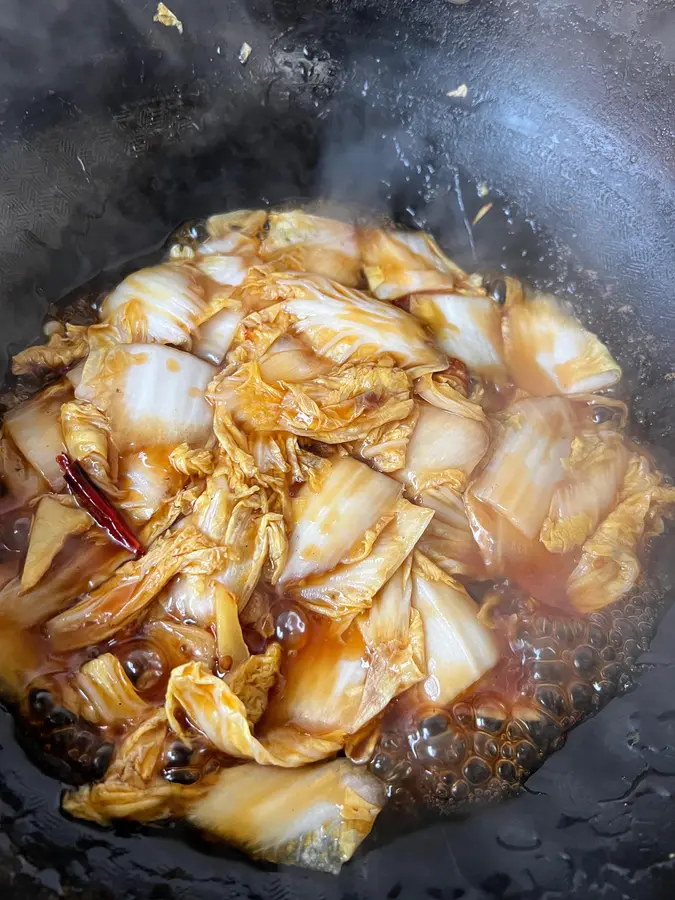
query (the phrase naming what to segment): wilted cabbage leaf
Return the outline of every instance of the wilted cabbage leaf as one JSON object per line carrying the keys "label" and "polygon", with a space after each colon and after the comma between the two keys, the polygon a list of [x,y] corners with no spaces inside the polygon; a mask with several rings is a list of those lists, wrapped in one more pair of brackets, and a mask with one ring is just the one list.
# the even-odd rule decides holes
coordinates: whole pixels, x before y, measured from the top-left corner
{"label": "wilted cabbage leaf", "polygon": [[[261,286],[262,291],[279,298],[280,302],[249,318],[258,331],[254,345],[265,350],[278,337],[289,329],[303,338],[316,353],[338,364],[389,360],[415,377],[445,368],[447,364],[444,354],[437,349],[417,320],[396,306],[383,304],[358,291],[347,288],[319,276],[280,273],[269,275]],[[260,352],[251,357],[251,349],[246,349],[248,358],[257,358]],[[244,329],[249,320],[244,320],[240,328]]]}
{"label": "wilted cabbage leaf", "polygon": [[212,474],[216,463],[216,458],[213,451],[205,449],[191,449],[190,445],[184,442],[173,449],[169,455],[169,461],[174,468],[179,472],[187,476],[206,476]]}
{"label": "wilted cabbage leaf", "polygon": [[66,450],[61,423],[61,405],[72,398],[72,388],[67,380],[62,380],[41,391],[31,399],[18,405],[5,415],[3,429],[23,456],[48,483],[53,491],[61,491],[65,485],[63,474],[56,460],[57,456]]}
{"label": "wilted cabbage leaf", "polygon": [[498,645],[493,632],[477,620],[478,607],[461,585],[442,571],[422,554],[415,551],[412,572],[412,605],[419,613],[423,622],[428,676],[424,684],[424,691],[428,699],[439,705],[446,705],[493,667],[500,658]]}
{"label": "wilted cabbage leaf", "polygon": [[662,532],[663,527],[662,514],[675,503],[675,488],[664,484],[662,474],[653,471],[646,457],[634,453],[629,462],[619,498],[619,502],[583,545],[581,557],[568,582],[567,591],[570,600],[581,612],[591,612],[616,601],[634,587],[640,574],[641,566],[637,553],[641,538]]}
{"label": "wilted cabbage leaf", "polygon": [[233,692],[244,704],[248,721],[253,726],[261,719],[267,707],[269,693],[278,681],[282,657],[281,647],[278,643],[274,642],[269,644],[263,653],[248,656],[245,660],[232,668],[225,678],[227,683]]}
{"label": "wilted cabbage leaf", "polygon": [[194,526],[187,526],[157,540],[145,556],[124,565],[109,580],[64,612],[49,621],[45,628],[55,650],[61,652],[95,644],[111,636],[142,613],[170,579],[180,572],[195,574],[210,574],[222,567],[226,559],[226,549],[216,546]]}
{"label": "wilted cabbage leaf", "polygon": [[24,593],[34,587],[48,571],[54,559],[71,536],[84,533],[92,527],[94,523],[88,513],[76,506],[63,503],[51,496],[43,496],[36,507],[32,522],[28,547],[21,577],[21,589]]}
{"label": "wilted cabbage leaf", "polygon": [[496,382],[504,381],[506,376],[501,329],[501,307],[487,296],[437,292],[425,294],[413,294],[410,299],[410,312],[428,325],[437,341],[447,354],[462,361],[471,371],[484,376]]}
{"label": "wilted cabbage leaf", "polygon": [[433,510],[421,508],[401,499],[397,503],[393,518],[375,539],[367,556],[353,562],[339,564],[331,571],[306,577],[302,582],[285,584],[285,589],[289,595],[297,598],[308,609],[331,618],[340,619],[351,616],[371,606],[373,598],[412,550],[434,515]]}
{"label": "wilted cabbage leaf", "polygon": [[138,270],[122,281],[106,298],[101,308],[101,320],[116,327],[125,343],[138,344],[153,342],[173,345],[190,349],[192,333],[204,316],[206,309],[204,290],[197,271],[189,266],[171,263]]}
{"label": "wilted cabbage leaf", "polygon": [[373,230],[363,230],[360,236],[360,243],[368,287],[379,300],[394,300],[419,291],[450,289],[468,276],[444,255],[432,237],[422,232]]}
{"label": "wilted cabbage leaf", "polygon": [[474,420],[483,424],[487,423],[485,413],[479,403],[468,399],[465,394],[458,390],[454,379],[443,373],[426,374],[415,381],[415,393],[430,405],[445,410],[453,415]]}
{"label": "wilted cabbage leaf", "polygon": [[216,404],[225,404],[237,424],[249,433],[283,431],[314,440],[332,444],[361,439],[383,424],[401,421],[409,415],[413,407],[408,377],[402,370],[381,366],[362,365],[343,367],[329,375],[320,375],[302,383],[271,382],[264,379],[260,364],[254,362],[243,365],[237,372],[217,378],[208,394]]}
{"label": "wilted cabbage leaf", "polygon": [[293,210],[288,212],[270,213],[268,221],[268,228],[260,248],[260,255],[263,260],[273,262],[278,269],[296,270],[326,277],[349,287],[356,287],[361,279],[361,257],[355,227],[337,220],[308,214],[301,210]]}
{"label": "wilted cabbage leaf", "polygon": [[511,376],[517,385],[533,395],[570,394],[601,390],[615,384],[621,378],[621,369],[602,342],[593,334],[585,329],[574,316],[565,314],[556,300],[550,295],[537,293],[506,304],[503,326],[505,358]]}
{"label": "wilted cabbage leaf", "polygon": [[116,449],[110,440],[111,432],[110,425],[103,413],[91,403],[76,400],[64,403],[61,408],[61,425],[66,448],[71,459],[79,462],[94,483],[112,498],[120,499],[121,493],[115,484],[117,473],[117,456]]}
{"label": "wilted cabbage leaf", "polygon": [[159,650],[162,658],[167,660],[172,668],[190,661],[200,662],[210,668],[214,666],[217,656],[216,643],[212,633],[208,630],[195,624],[189,624],[164,617],[159,613],[151,616],[143,625],[143,633]]}
{"label": "wilted cabbage leaf", "polygon": [[571,461],[576,455],[575,446],[584,443],[581,437],[575,438],[572,444],[569,464],[570,472],[554,493],[549,514],[542,527],[541,540],[550,552],[566,553],[581,545],[593,532],[603,517],[615,504],[628,463],[628,453],[619,434],[613,434],[605,439],[592,435],[586,442],[586,448],[581,451],[581,458]]}
{"label": "wilted cabbage leaf", "polygon": [[221,583],[212,578],[210,587],[213,594],[218,656],[221,667],[226,668],[238,667],[248,659],[250,654],[243,637],[242,630],[238,615],[239,607],[239,599]]}
{"label": "wilted cabbage leaf", "polygon": [[[193,728],[200,732],[220,751],[236,759],[253,760],[263,766],[297,767],[321,758],[326,755],[326,749],[319,743],[315,743],[315,750],[323,755],[308,755],[302,733],[297,732],[298,744],[276,744],[284,752],[276,753],[265,745],[264,739],[258,740],[253,734],[244,701],[237,696],[226,680],[214,675],[199,663],[188,663],[173,670],[167,687],[166,700],[166,710],[169,723],[174,731],[186,742],[190,743],[190,734],[176,716],[176,711],[182,711]],[[327,750],[332,755],[336,749],[329,744]]]}
{"label": "wilted cabbage leaf", "polygon": [[49,371],[63,371],[85,357],[89,348],[87,337],[87,326],[77,325],[67,323],[62,330],[58,330],[53,333],[46,344],[29,347],[15,355],[12,359],[12,371],[13,375],[40,374]]}
{"label": "wilted cabbage leaf", "polygon": [[296,865],[337,873],[343,863],[349,859],[369,832],[384,802],[384,789],[376,778],[347,760],[337,760],[300,770],[262,769],[253,763],[224,770],[207,796],[193,807],[189,817],[194,824],[245,850],[251,856],[279,863]]}
{"label": "wilted cabbage leaf", "polygon": [[82,700],[76,713],[96,725],[111,725],[146,717],[150,714],[151,708],[138,694],[129,679],[120,661],[111,653],[105,653],[84,664],[74,678],[74,686],[82,696]]}
{"label": "wilted cabbage leaf", "polygon": [[186,809],[207,790],[209,784],[202,782],[188,786],[171,783],[156,775],[167,734],[166,715],[162,709],[125,737],[102,781],[64,794],[62,804],[65,811],[79,818],[83,818],[105,825],[116,819],[132,819],[142,822],[150,822],[184,814]]}

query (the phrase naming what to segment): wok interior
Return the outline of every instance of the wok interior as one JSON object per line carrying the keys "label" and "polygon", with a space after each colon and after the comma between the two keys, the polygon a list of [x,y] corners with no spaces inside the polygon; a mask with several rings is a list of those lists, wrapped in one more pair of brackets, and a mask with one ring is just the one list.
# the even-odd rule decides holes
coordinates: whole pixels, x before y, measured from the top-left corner
{"label": "wok interior", "polygon": [[[127,258],[159,241],[182,218],[184,208],[197,215],[222,204],[212,199],[214,194],[239,192],[243,199],[257,201],[260,183],[273,200],[307,195],[309,172],[314,171],[313,162],[320,147],[332,146],[324,143],[325,132],[306,111],[281,111],[271,127],[269,111],[256,114],[257,104],[252,102],[246,118],[251,126],[250,137],[230,144],[236,176],[223,178],[221,173],[222,147],[192,146],[184,156],[178,152],[168,161],[162,152],[154,154],[148,140],[150,158],[127,168],[109,170],[124,173],[119,190],[108,188],[116,197],[108,219],[89,223],[85,234],[76,237],[62,218],[51,235],[62,233],[65,244],[56,252],[40,245],[36,253],[30,241],[21,248],[25,254],[31,246],[31,272],[40,274],[31,278],[30,292],[37,282],[41,289],[48,288],[48,296],[54,297],[75,282],[84,280],[102,265],[108,266],[119,257]],[[638,345],[637,354],[623,339],[626,329],[624,314],[617,311],[624,305],[637,307],[639,317],[659,307],[653,297],[667,297],[666,278],[657,289],[654,284],[662,275],[657,265],[625,266],[624,247],[616,246],[610,256],[596,252],[595,225],[600,217],[588,214],[574,224],[580,238],[570,238],[569,218],[558,230],[558,245],[540,233],[533,234],[524,216],[514,215],[514,205],[505,202],[509,209],[489,240],[479,239],[476,243],[481,269],[506,264],[510,271],[527,272],[529,278],[551,280],[559,287],[564,286],[574,296],[582,297],[598,332],[609,341],[614,334],[618,339],[611,342],[625,367],[636,372],[635,382],[644,414],[639,413],[640,425],[658,439],[669,431],[666,396],[661,378],[668,357],[657,345],[670,339],[666,329],[652,341],[654,327],[642,328],[643,318],[634,329]],[[386,141],[369,134],[376,117],[363,129],[350,129],[349,141],[359,146],[359,138],[365,138],[369,155],[383,165],[394,188],[383,187],[382,196],[367,204],[393,214],[407,225],[411,222],[408,207],[413,209],[416,220],[422,224],[433,223],[434,230],[442,218],[433,194],[440,192],[444,215],[447,211],[447,196],[451,197],[455,223],[443,243],[449,246],[462,246],[470,257],[462,215],[456,209],[455,177],[451,167],[422,141],[422,151],[405,126],[403,130],[409,143],[407,156],[427,156],[435,171],[430,192],[425,195],[425,176],[412,175],[392,146],[401,133],[398,127],[388,128]],[[457,150],[457,158],[471,156],[471,169],[482,173],[492,169],[494,185],[504,184],[509,178],[508,172],[518,172],[526,180],[531,160],[524,139],[521,146],[522,165],[501,159],[498,167],[489,159],[480,161],[480,152],[469,137],[464,147]],[[6,333],[16,349],[26,344],[37,332],[45,302],[38,294],[32,313],[8,317]],[[625,280],[627,304],[619,300],[612,304],[609,317],[595,276],[579,271],[574,259],[583,259],[585,267],[590,268],[599,260],[600,281],[604,283]],[[273,128],[280,139],[286,165],[282,179],[267,173],[269,153],[257,150]],[[355,154],[329,153],[331,165],[340,173],[349,173],[351,201],[365,190],[363,181],[356,186],[359,165],[349,165]],[[206,108],[214,97],[210,92],[208,101],[197,91],[185,91],[177,105],[187,121],[194,111]],[[146,125],[140,125],[128,111],[125,115],[132,141],[144,140]],[[561,222],[549,205],[540,204],[541,220],[548,223],[554,233]],[[635,229],[642,235],[654,236],[656,229],[667,226],[662,222]],[[584,186],[574,185],[578,200],[585,201],[594,194]],[[474,199],[474,186],[459,177],[465,194]],[[630,199],[639,220],[644,211],[634,193]],[[290,54],[294,62],[302,55],[299,39]],[[347,90],[357,97],[363,82],[348,84]],[[553,181],[558,179],[558,170],[553,162],[553,169],[546,170],[546,177]],[[607,218],[626,221],[625,215],[613,209]],[[474,211],[484,203],[475,189]],[[518,133],[508,138],[518,145],[521,139]],[[522,246],[529,250],[524,262],[520,255]],[[305,141],[297,142],[297,130],[302,131]],[[488,226],[498,219],[487,217],[483,224]],[[529,198],[529,206],[538,204],[537,196]],[[75,167],[79,167],[75,155],[68,156]],[[15,288],[24,277],[22,273],[14,282]],[[38,228],[36,233],[41,240],[45,233]],[[85,147],[88,138],[82,137],[80,147]],[[583,159],[578,155],[579,167],[584,168]],[[178,189],[173,194],[167,189],[169,185]],[[168,137],[159,141],[165,149]],[[515,229],[508,221],[515,217]],[[498,47],[492,47],[493,54],[498,54]],[[343,131],[339,125],[330,130]],[[497,212],[501,201],[497,196]],[[545,53],[545,41],[540,52]],[[449,184],[454,188],[446,193]],[[577,208],[584,208],[584,201]]]}

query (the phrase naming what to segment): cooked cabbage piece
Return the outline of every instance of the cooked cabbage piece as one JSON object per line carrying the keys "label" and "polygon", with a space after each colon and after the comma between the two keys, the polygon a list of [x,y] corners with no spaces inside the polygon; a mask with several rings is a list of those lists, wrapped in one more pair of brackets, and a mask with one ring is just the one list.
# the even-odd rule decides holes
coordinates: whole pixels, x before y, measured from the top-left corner
{"label": "cooked cabbage piece", "polygon": [[50,496],[44,496],[39,501],[32,520],[28,547],[21,577],[21,590],[25,592],[33,588],[48,571],[55,557],[62,549],[69,537],[86,532],[94,523],[88,513],[76,506],[64,503]]}
{"label": "cooked cabbage piece", "polygon": [[555,299],[548,295],[536,293],[507,304],[503,326],[505,358],[510,374],[517,386],[536,396],[546,396],[552,394],[577,394],[605,389],[616,383],[621,378],[621,370],[605,345],[593,334],[585,329],[574,316],[566,314]]}
{"label": "cooked cabbage piece", "polygon": [[438,705],[446,705],[492,668],[499,661],[499,649],[494,634],[477,619],[477,606],[462,586],[420,553],[415,552],[412,573],[412,606],[418,612],[423,623],[426,653],[427,678],[424,683],[424,691],[429,700]]}
{"label": "cooked cabbage piece", "polygon": [[213,414],[204,396],[206,387],[216,371],[211,365],[183,351],[157,344],[130,343],[91,353],[85,365],[81,381],[76,391],[78,399],[88,400],[106,414],[111,426],[115,444],[120,451],[164,445],[174,446],[185,441],[191,444],[204,444],[211,433]]}
{"label": "cooked cabbage piece", "polygon": [[413,294],[410,299],[410,312],[429,326],[438,343],[449,356],[459,359],[474,372],[499,383],[505,380],[506,374],[501,327],[501,307],[487,296],[433,292],[426,294]]}
{"label": "cooked cabbage piece", "polygon": [[62,381],[46,388],[31,399],[15,407],[5,416],[3,429],[23,456],[31,465],[48,483],[53,490],[62,491],[65,485],[63,474],[56,460],[57,456],[66,450],[61,423],[61,405],[72,398],[72,389],[68,381]]}
{"label": "cooked cabbage piece", "polygon": [[387,477],[373,471],[363,464],[349,458],[338,458],[332,465],[329,473],[318,492],[312,491],[311,486],[305,486],[294,503],[294,527],[291,534],[288,561],[280,579],[282,584],[301,581],[309,576],[330,571],[363,539],[368,537],[368,531],[373,532],[373,539],[393,517],[396,505],[401,493],[400,487]]}
{"label": "cooked cabbage piece", "polygon": [[365,230],[360,237],[365,273],[369,288],[379,300],[394,300],[421,291],[452,289],[457,281],[465,277],[464,273],[442,253],[435,241],[429,235],[419,232],[388,231],[382,230]]}
{"label": "cooked cabbage piece", "polygon": [[287,212],[271,213],[268,220],[268,228],[260,248],[260,255],[263,260],[275,263],[277,269],[298,270],[326,277],[349,287],[356,287],[361,279],[361,256],[355,227],[337,220],[308,214],[300,209]]}
{"label": "cooked cabbage piece", "polygon": [[293,771],[247,764],[224,770],[206,796],[192,808],[189,817],[194,824],[245,850],[251,856],[279,863],[296,865],[337,873],[343,863],[349,859],[369,832],[384,802],[384,788],[376,778],[345,758]]}
{"label": "cooked cabbage piece", "polygon": [[192,334],[205,314],[206,308],[204,289],[197,271],[188,265],[166,264],[139,270],[130,275],[107,296],[101,308],[101,320],[117,327],[125,343],[145,343],[154,342],[190,348]]}
{"label": "cooked cabbage piece", "polygon": [[[609,350],[556,300],[505,276],[504,303],[491,298],[481,276],[464,272],[425,234],[359,226],[296,209],[232,211],[178,231],[166,261],[131,274],[104,299],[96,325],[50,325],[50,340],[13,358],[19,390],[0,434],[0,689],[34,720],[51,695],[113,749],[111,765],[100,781],[64,795],[64,810],[102,825],[119,818],[151,823],[178,816],[262,859],[337,872],[370,830],[387,792],[454,804],[456,785],[467,786],[470,802],[486,792],[466,769],[475,753],[492,767],[484,785],[514,784],[505,760],[513,728],[560,727],[578,718],[576,687],[594,689],[573,642],[590,640],[582,618],[620,600],[612,621],[627,640],[618,612],[640,627],[648,600],[635,600],[649,544],[675,506],[675,490],[643,447],[627,438],[628,407],[613,390],[622,373]],[[57,727],[49,746],[71,760],[81,750],[80,728]],[[558,686],[567,691],[574,668],[574,715],[553,708]],[[126,530],[124,549],[111,540]]]}

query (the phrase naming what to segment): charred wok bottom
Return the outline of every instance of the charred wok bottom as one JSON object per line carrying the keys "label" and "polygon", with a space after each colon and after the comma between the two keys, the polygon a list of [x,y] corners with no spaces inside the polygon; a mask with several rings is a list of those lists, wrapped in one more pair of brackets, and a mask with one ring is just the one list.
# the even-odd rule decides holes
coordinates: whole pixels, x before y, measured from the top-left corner
{"label": "charred wok bottom", "polygon": [[[418,797],[431,807],[447,812],[463,804],[499,799],[517,792],[527,778],[553,752],[561,748],[570,729],[632,686],[636,659],[648,647],[663,606],[663,596],[651,585],[643,585],[641,590],[608,608],[583,618],[568,616],[556,610],[531,609],[531,601],[516,602],[511,612],[517,614],[517,622],[505,615],[497,625],[511,658],[448,708],[430,708],[384,727],[369,763],[369,769],[386,783],[391,802],[413,810]],[[509,662],[519,674],[509,678]]]}

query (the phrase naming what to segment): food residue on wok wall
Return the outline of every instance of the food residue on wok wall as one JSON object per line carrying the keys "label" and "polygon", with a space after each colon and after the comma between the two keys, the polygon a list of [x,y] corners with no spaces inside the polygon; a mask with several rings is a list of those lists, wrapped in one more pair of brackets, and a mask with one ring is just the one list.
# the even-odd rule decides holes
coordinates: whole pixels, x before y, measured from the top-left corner
{"label": "food residue on wok wall", "polygon": [[526,290],[510,277],[486,282],[459,269],[427,234],[362,228],[299,211],[244,211],[211,217],[203,230],[182,229],[165,263],[134,272],[104,298],[95,325],[54,324],[48,342],[17,354],[12,371],[39,380],[41,388],[5,415],[0,442],[0,668],[6,695],[15,701],[50,753],[68,760],[88,781],[63,797],[67,813],[103,824],[122,818],[150,822],[178,816],[260,858],[337,871],[363,840],[386,801],[409,797],[440,807],[508,793],[563,739],[564,731],[619,690],[630,662],[653,630],[655,606],[640,588],[645,541],[660,532],[675,492],[625,431],[627,408],[615,391],[622,372],[608,349],[554,297]]}

